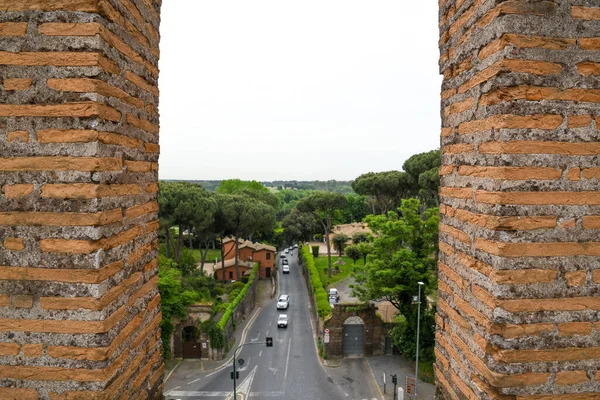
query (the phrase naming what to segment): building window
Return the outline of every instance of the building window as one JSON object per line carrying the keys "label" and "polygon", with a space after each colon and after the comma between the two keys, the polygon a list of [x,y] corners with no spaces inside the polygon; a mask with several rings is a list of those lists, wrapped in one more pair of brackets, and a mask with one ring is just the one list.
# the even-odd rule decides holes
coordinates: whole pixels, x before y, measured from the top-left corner
{"label": "building window", "polygon": [[266,255],[266,260],[270,260],[271,258],[271,253],[267,252]]}
{"label": "building window", "polygon": [[233,272],[231,271],[229,271],[229,279],[233,279]]}

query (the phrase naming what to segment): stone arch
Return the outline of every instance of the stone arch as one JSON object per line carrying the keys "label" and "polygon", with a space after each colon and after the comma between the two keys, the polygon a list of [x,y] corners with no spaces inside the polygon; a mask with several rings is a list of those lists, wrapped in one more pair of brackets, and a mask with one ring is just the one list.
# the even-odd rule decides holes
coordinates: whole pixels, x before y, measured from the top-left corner
{"label": "stone arch", "polygon": [[363,325],[365,324],[363,320],[358,316],[349,316],[343,323],[343,325]]}

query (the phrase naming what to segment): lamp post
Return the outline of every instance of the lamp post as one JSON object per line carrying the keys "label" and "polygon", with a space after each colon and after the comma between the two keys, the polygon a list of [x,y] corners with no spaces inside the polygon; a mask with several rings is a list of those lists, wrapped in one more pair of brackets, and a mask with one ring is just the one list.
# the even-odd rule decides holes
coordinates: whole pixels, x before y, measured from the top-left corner
{"label": "lamp post", "polygon": [[418,372],[419,350],[419,345],[420,317],[421,295],[421,287],[425,284],[419,280],[418,285],[418,300],[417,305],[418,309],[417,326],[417,333],[416,352],[416,356],[415,379],[415,399],[417,399],[417,392]]}

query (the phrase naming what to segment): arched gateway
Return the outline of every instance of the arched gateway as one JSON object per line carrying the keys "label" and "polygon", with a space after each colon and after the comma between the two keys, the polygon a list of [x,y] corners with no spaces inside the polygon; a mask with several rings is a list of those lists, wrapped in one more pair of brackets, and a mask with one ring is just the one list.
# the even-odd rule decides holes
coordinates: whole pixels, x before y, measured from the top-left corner
{"label": "arched gateway", "polygon": [[[442,168],[439,283],[436,376],[442,398],[531,399],[537,398],[588,399],[600,391],[599,323],[600,247],[599,141],[600,9],[595,2],[579,0],[440,0],[442,94]],[[158,76],[160,0],[0,0],[0,68],[2,103],[0,107],[0,206],[1,278],[0,309],[0,375],[9,397],[155,398],[161,396],[163,367],[159,329],[160,317],[157,281]]]}

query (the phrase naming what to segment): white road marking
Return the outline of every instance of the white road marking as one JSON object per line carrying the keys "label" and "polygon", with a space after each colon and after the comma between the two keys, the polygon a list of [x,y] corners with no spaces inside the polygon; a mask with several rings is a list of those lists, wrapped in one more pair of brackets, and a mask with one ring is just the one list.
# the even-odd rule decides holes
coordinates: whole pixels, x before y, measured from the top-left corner
{"label": "white road marking", "polygon": [[[261,309],[261,307],[257,307],[256,311],[249,321],[243,332],[242,331],[241,343],[245,342],[245,339],[249,329],[252,326],[256,319]],[[212,372],[206,375],[206,377],[209,377],[221,371],[231,365],[231,363],[233,360],[233,354],[225,363],[216,369]]]}
{"label": "white road marking", "polygon": [[227,396],[231,394],[231,392],[208,391],[170,391],[165,394],[165,396],[191,397],[201,396],[204,397],[223,397]]}
{"label": "white road marking", "polygon": [[250,392],[249,397],[257,397],[261,398],[266,397],[281,397],[283,394],[283,392]]}
{"label": "white road marking", "polygon": [[262,350],[260,350],[259,355],[260,358],[262,355]]}
{"label": "white road marking", "polygon": [[[291,338],[290,338],[288,346],[287,357],[285,370],[284,377],[284,382],[287,382],[287,378],[289,362],[290,357],[291,343]],[[285,385],[284,387],[284,394],[285,392]]]}
{"label": "white road marking", "polygon": [[267,329],[265,336],[268,336],[269,332]]}
{"label": "white road marking", "polygon": [[188,385],[191,384],[192,384],[201,380],[201,378],[197,378],[199,379],[196,379],[187,383]]}

